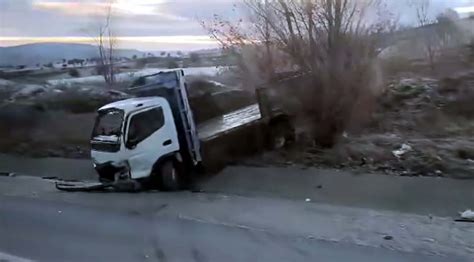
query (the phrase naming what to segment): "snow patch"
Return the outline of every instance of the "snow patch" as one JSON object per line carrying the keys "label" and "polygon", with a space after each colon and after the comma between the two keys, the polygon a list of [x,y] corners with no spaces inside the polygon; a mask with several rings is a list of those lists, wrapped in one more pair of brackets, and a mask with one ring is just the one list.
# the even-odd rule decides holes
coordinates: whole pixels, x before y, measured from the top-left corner
{"label": "snow patch", "polygon": [[[122,82],[131,81],[139,77],[154,74],[156,73],[182,69],[186,75],[203,75],[214,76],[219,72],[219,68],[215,67],[191,67],[189,68],[170,69],[158,68],[149,68],[134,72],[130,72],[120,73],[116,75],[116,82]],[[95,84],[104,83],[103,77],[99,75],[91,76],[78,78],[66,79],[57,79],[46,81],[51,85],[55,86],[58,85],[62,85],[69,86],[73,84]]]}

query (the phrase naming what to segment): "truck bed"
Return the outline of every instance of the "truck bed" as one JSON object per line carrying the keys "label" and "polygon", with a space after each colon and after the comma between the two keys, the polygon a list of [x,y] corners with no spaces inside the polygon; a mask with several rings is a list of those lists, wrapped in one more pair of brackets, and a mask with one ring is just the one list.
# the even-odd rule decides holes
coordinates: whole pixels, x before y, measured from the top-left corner
{"label": "truck bed", "polygon": [[251,125],[257,122],[261,119],[261,115],[258,104],[255,104],[248,106],[229,113],[222,116],[217,117],[204,122],[197,127],[200,140],[205,142],[206,141],[212,140],[222,135],[232,131],[239,128],[246,126]]}

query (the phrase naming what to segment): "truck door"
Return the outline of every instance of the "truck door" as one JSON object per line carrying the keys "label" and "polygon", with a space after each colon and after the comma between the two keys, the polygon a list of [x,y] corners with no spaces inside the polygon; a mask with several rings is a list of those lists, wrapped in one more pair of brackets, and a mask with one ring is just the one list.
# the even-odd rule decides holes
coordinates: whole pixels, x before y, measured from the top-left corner
{"label": "truck door", "polygon": [[126,141],[125,146],[130,155],[128,159],[131,171],[131,175],[133,179],[148,177],[151,174],[153,166],[159,158],[174,152],[179,151],[179,143],[173,118],[170,107],[161,107],[148,108],[130,115],[127,124]]}

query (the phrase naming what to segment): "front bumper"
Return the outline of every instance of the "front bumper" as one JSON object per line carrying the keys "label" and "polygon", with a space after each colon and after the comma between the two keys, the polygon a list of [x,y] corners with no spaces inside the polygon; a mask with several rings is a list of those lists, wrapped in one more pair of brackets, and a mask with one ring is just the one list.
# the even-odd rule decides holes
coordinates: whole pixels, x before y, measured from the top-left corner
{"label": "front bumper", "polygon": [[94,165],[95,169],[99,176],[99,180],[102,182],[115,182],[123,180],[130,180],[131,176],[130,175],[130,169],[128,164],[126,163],[116,164],[112,162],[108,162],[100,164],[94,163]]}

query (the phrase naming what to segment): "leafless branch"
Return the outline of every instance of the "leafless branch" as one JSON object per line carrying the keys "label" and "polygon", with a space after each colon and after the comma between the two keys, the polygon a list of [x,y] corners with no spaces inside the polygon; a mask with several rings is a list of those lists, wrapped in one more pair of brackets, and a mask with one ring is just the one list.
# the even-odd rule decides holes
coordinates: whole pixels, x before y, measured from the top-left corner
{"label": "leafless branch", "polygon": [[372,27],[376,24],[378,29],[390,23],[382,21],[371,22],[366,19],[367,8],[376,6],[381,0],[254,0],[244,0],[244,7],[249,14],[247,20],[251,26],[243,27],[238,23],[234,23],[216,16],[214,21],[202,24],[224,48],[236,49],[241,59],[238,66],[245,74],[244,79],[262,78],[266,82],[279,72],[296,70],[304,73],[313,80],[312,87],[308,89],[308,98],[307,105],[313,116],[316,123],[330,127],[330,133],[337,134],[343,130],[360,98],[373,93],[375,73],[373,64],[376,58],[376,53]]}
{"label": "leafless branch", "polygon": [[103,77],[108,87],[112,87],[115,82],[115,69],[114,65],[115,57],[115,50],[117,42],[117,39],[113,33],[111,26],[112,22],[113,8],[114,1],[110,0],[108,3],[104,16],[105,16],[104,21],[98,25],[97,30],[97,36],[93,38],[96,43],[98,49],[99,57],[99,64],[97,67],[98,71]]}

